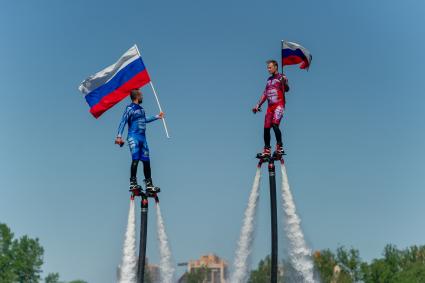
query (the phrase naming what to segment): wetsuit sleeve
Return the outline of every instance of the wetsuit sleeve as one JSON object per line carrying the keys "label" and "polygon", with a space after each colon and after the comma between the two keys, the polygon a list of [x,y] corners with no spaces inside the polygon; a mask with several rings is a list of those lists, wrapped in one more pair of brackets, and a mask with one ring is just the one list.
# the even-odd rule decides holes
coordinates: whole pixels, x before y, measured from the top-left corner
{"label": "wetsuit sleeve", "polygon": [[126,124],[127,124],[131,109],[130,107],[127,107],[125,111],[122,116],[121,121],[119,125],[118,130],[117,137],[122,137],[123,132]]}
{"label": "wetsuit sleeve", "polygon": [[284,92],[288,92],[290,90],[287,77],[286,76],[282,76],[282,87]]}
{"label": "wetsuit sleeve", "polygon": [[262,107],[261,106],[267,99],[266,90],[264,90],[263,94],[262,94],[258,103],[258,107]]}
{"label": "wetsuit sleeve", "polygon": [[146,123],[149,123],[159,119],[159,116],[157,115],[153,116],[150,116],[146,118]]}

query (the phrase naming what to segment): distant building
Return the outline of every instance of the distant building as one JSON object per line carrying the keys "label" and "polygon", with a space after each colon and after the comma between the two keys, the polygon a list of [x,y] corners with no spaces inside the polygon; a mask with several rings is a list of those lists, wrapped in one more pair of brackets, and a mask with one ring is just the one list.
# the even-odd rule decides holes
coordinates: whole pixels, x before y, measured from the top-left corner
{"label": "distant building", "polygon": [[[160,278],[160,273],[159,266],[155,264],[149,264],[148,258],[145,259],[146,266],[145,271],[147,271],[148,272],[152,283],[161,283]],[[118,265],[117,267],[116,274],[117,282],[120,282],[121,276],[121,265]]]}
{"label": "distant building", "polygon": [[210,254],[202,256],[197,260],[192,260],[187,263],[188,269],[186,273],[179,279],[178,283],[185,283],[188,275],[190,273],[200,269],[206,269],[207,274],[206,278],[202,283],[226,283],[227,278],[228,274],[228,263],[217,256],[213,254]]}
{"label": "distant building", "polygon": [[151,283],[161,283],[160,278],[160,270],[159,265],[153,264],[148,264],[147,267],[151,281],[153,282]]}

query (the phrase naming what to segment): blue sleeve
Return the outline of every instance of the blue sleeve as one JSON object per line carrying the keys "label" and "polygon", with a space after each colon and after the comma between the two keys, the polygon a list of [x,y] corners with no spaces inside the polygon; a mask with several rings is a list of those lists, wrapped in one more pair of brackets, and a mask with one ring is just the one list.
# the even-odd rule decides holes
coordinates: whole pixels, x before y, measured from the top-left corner
{"label": "blue sleeve", "polygon": [[126,124],[127,124],[129,116],[130,116],[131,108],[129,107],[128,106],[122,116],[121,121],[119,125],[118,130],[117,137],[122,137],[123,132]]}
{"label": "blue sleeve", "polygon": [[155,116],[151,116],[146,118],[146,123],[149,123],[159,119],[159,118],[156,114]]}

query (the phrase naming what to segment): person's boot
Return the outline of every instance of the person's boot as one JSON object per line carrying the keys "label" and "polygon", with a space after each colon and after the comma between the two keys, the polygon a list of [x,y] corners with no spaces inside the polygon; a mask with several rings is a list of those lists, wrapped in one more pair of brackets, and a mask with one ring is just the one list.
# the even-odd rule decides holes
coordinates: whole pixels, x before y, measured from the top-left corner
{"label": "person's boot", "polygon": [[141,187],[142,186],[138,185],[137,180],[137,178],[133,177],[131,178],[130,179],[130,183],[129,190],[132,191],[136,191],[141,189]]}
{"label": "person's boot", "polygon": [[270,147],[265,146],[262,153],[258,153],[257,156],[257,158],[262,158],[260,159],[267,158],[271,157],[271,151]]}
{"label": "person's boot", "polygon": [[149,178],[144,180],[146,188],[146,191],[152,193],[156,193],[160,192],[160,188],[153,185],[152,178]]}
{"label": "person's boot", "polygon": [[276,152],[275,150],[276,155],[281,156],[285,155],[285,150],[284,152],[282,144],[276,144]]}

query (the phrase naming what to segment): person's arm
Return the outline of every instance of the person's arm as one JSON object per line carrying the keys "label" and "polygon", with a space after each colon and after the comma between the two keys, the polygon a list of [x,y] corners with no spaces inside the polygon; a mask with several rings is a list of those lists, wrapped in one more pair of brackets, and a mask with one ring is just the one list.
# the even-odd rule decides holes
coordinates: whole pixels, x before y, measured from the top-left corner
{"label": "person's arm", "polygon": [[128,119],[130,115],[131,108],[129,107],[128,106],[122,116],[121,121],[118,128],[117,136],[115,140],[115,144],[122,146],[124,145],[124,140],[123,142],[122,136],[124,129],[128,121]]}
{"label": "person's arm", "polygon": [[256,105],[252,110],[254,114],[260,111],[260,109],[262,105],[267,99],[266,90],[264,90],[263,94],[261,96],[259,101]]}
{"label": "person's arm", "polygon": [[146,123],[149,123],[159,119],[162,119],[164,117],[164,113],[162,112],[161,111],[158,115],[152,116],[146,118]]}
{"label": "person's arm", "polygon": [[282,87],[282,88],[284,92],[288,92],[290,90],[287,77],[284,75],[282,75],[282,81],[281,79]]}
{"label": "person's arm", "polygon": [[257,107],[261,107],[263,103],[267,100],[266,90],[265,89],[261,97],[260,98],[260,99],[257,105],[259,106]]}
{"label": "person's arm", "polygon": [[126,125],[127,124],[131,109],[130,107],[127,107],[125,111],[122,116],[121,121],[118,128],[117,137],[119,137],[121,138],[125,127]]}

